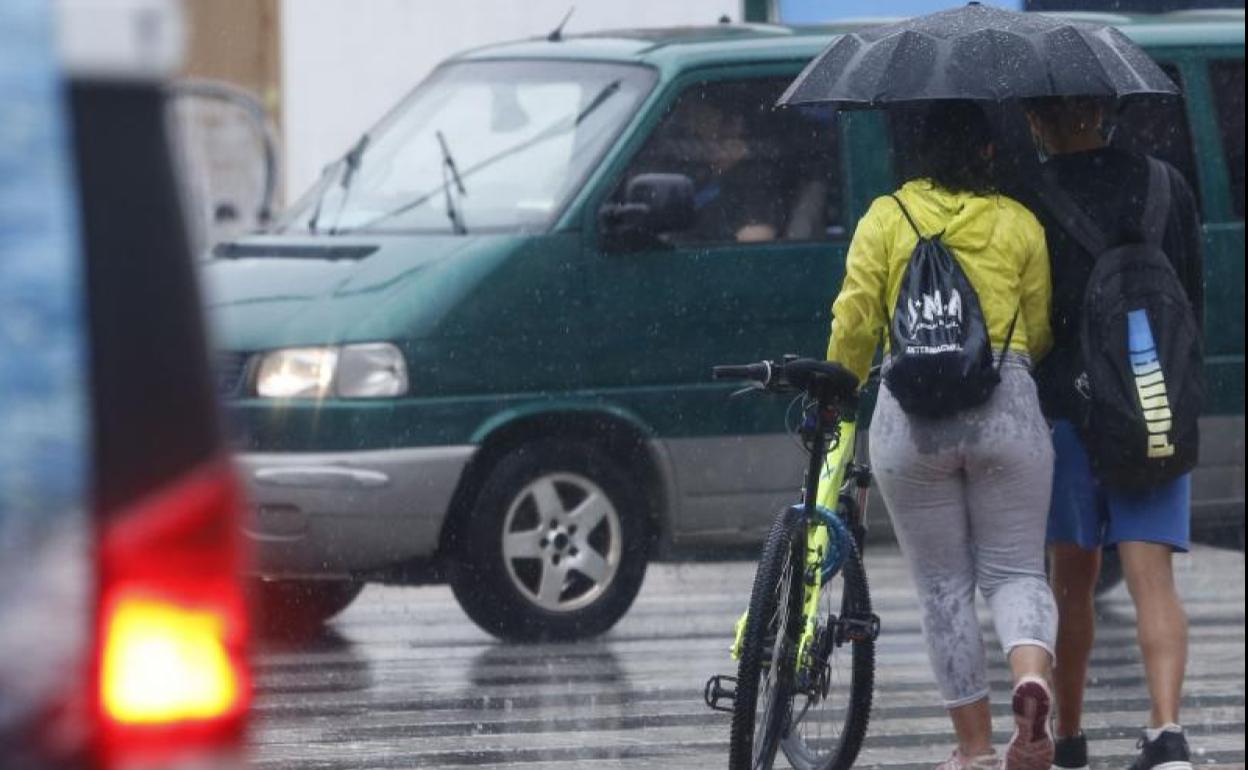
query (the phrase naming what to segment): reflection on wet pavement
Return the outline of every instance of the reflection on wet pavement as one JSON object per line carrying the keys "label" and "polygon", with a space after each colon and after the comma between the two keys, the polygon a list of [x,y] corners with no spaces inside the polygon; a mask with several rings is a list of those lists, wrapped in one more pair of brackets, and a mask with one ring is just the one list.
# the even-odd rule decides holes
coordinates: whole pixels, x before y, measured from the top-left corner
{"label": "reflection on wet pavement", "polygon": [[[533,770],[620,768],[679,770],[722,769],[727,763],[728,716],[707,711],[700,698],[707,675],[733,671],[727,652],[733,622],[747,599],[754,566],[738,562],[653,566],[637,604],[616,629],[599,640],[578,644],[506,645],[472,626],[445,588],[370,587],[330,628],[309,639],[263,643],[257,653],[258,694],[252,766],[260,770],[399,768],[507,768]],[[1199,767],[1244,762],[1244,555],[1200,547],[1175,563],[1192,622],[1190,664],[1183,711]],[[870,549],[867,559],[873,597],[885,624],[879,647],[876,702],[860,767],[929,768],[947,755],[952,738],[928,671],[913,594],[901,559],[893,549]],[[1121,585],[1104,596],[1087,709],[1094,768],[1128,765],[1148,703],[1135,637],[1132,605]],[[1000,742],[1007,740],[1007,670],[998,652],[993,658],[992,677]],[[990,621],[983,615],[985,633],[993,640]]]}

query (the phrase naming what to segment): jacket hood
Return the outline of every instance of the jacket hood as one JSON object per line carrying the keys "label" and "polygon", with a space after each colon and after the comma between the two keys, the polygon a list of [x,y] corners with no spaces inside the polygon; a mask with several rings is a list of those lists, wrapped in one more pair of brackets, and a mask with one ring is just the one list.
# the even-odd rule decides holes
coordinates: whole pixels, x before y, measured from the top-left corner
{"label": "jacket hood", "polygon": [[937,186],[927,179],[908,181],[897,194],[925,237],[940,234],[942,242],[956,252],[980,252],[992,241],[1007,212],[998,195],[982,196],[967,192],[952,192]]}

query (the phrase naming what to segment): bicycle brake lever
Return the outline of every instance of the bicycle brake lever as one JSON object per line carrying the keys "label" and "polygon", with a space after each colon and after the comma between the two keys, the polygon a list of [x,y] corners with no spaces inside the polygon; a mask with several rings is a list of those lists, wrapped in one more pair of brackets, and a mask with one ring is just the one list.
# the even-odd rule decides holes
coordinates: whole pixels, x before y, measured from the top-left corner
{"label": "bicycle brake lever", "polygon": [[766,389],[761,383],[751,383],[751,384],[730,394],[730,398],[734,398],[751,393],[751,392],[762,391]]}

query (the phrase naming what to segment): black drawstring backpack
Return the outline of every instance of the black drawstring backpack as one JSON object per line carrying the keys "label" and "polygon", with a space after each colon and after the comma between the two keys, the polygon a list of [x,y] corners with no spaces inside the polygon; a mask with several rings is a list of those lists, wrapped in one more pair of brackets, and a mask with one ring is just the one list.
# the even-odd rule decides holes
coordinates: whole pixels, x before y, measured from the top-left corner
{"label": "black drawstring backpack", "polygon": [[[918,238],[904,275],[890,326],[891,362],[884,375],[885,383],[905,412],[927,418],[943,418],[986,402],[1000,380],[1000,367],[1005,355],[994,365],[990,340],[977,293],[955,258],[941,240],[941,234],[925,238],[899,197],[893,196]],[[1018,316],[1017,310],[1008,330],[1005,347],[1008,351]]]}

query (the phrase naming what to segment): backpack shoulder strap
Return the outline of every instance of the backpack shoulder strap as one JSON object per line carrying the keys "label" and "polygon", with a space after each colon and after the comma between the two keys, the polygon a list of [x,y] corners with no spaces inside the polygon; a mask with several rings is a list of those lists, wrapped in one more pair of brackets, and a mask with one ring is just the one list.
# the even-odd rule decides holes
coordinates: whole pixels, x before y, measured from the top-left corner
{"label": "backpack shoulder strap", "polygon": [[923,241],[924,237],[910,213],[901,200],[896,194],[891,194],[891,196],[900,208],[902,212],[919,239]]}
{"label": "backpack shoulder strap", "polygon": [[1077,242],[1094,258],[1109,249],[1109,240],[1101,229],[1095,222],[1059,185],[1051,169],[1044,169],[1037,179],[1034,190],[1041,202],[1055,218],[1060,227]]}
{"label": "backpack shoulder strap", "polygon": [[1171,200],[1171,189],[1168,169],[1164,163],[1152,156],[1148,156],[1148,190],[1143,215],[1141,233],[1146,243],[1159,245],[1163,240],[1168,218]]}

